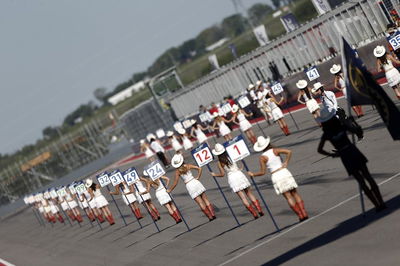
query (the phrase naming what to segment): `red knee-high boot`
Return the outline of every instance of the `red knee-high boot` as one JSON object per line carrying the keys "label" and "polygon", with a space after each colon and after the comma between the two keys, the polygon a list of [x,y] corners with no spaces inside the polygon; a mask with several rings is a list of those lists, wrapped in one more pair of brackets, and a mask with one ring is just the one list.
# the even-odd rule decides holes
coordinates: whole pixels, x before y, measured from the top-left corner
{"label": "red knee-high boot", "polygon": [[98,219],[100,223],[104,223],[105,221],[104,216],[103,218],[103,214],[99,214],[98,216],[97,214],[97,219]]}
{"label": "red knee-high boot", "polygon": [[210,205],[205,206],[208,208],[208,209],[210,213],[214,220],[215,218],[216,220],[216,217],[214,209],[211,203]]}
{"label": "red knee-high boot", "polygon": [[81,215],[79,213],[77,216],[76,214],[76,218],[79,223],[83,222],[83,219]]}
{"label": "red knee-high boot", "polygon": [[254,219],[258,219],[259,218],[257,213],[250,204],[249,206],[246,206],[247,210],[253,215]]}
{"label": "red knee-high boot", "polygon": [[57,217],[59,221],[59,222],[64,223],[64,220],[62,216],[60,215],[62,214],[58,214],[58,217]]}
{"label": "red knee-high boot", "polygon": [[139,220],[143,218],[143,217],[139,208],[134,208],[134,213],[137,219],[139,219]]}
{"label": "red knee-high boot", "polygon": [[299,219],[299,221],[303,221],[304,218],[300,209],[300,206],[298,204],[294,204],[296,205],[290,206],[293,211],[295,212]]}
{"label": "red knee-high boot", "polygon": [[110,216],[106,216],[107,219],[110,225],[114,225],[115,223],[114,219],[112,214],[108,215]]}
{"label": "red knee-high boot", "polygon": [[301,203],[297,203],[297,204],[299,207],[301,214],[302,212],[303,220],[304,220],[308,219],[308,215],[305,209],[304,202],[304,201],[299,202]]}
{"label": "red knee-high boot", "polygon": [[209,221],[215,220],[214,219],[210,212],[208,208],[207,207],[203,209],[202,208],[203,213],[208,217]]}
{"label": "red knee-high boot", "polygon": [[178,213],[176,212],[178,211],[174,211],[172,215],[171,213],[171,215],[175,221],[176,223],[177,224],[181,222],[182,222],[182,220]]}
{"label": "red knee-high boot", "polygon": [[160,214],[156,208],[153,209],[153,210],[156,216],[157,216],[157,220],[160,220],[161,219]]}
{"label": "red knee-high boot", "polygon": [[284,135],[288,136],[287,135],[285,127],[280,127],[282,131],[284,134]]}
{"label": "red knee-high boot", "polygon": [[292,133],[289,131],[287,124],[285,127],[286,131],[286,134],[289,135]]}
{"label": "red knee-high boot", "polygon": [[255,200],[257,201],[252,202],[255,207],[257,211],[260,216],[264,216],[264,213],[261,207],[259,200]]}

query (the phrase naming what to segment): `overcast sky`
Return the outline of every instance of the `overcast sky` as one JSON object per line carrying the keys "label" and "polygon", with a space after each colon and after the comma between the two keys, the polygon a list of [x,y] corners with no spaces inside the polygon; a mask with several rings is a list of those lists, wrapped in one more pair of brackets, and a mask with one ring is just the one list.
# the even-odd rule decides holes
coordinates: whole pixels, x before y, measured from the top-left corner
{"label": "overcast sky", "polygon": [[[119,83],[126,80],[135,72],[144,70],[165,50],[197,35],[202,29],[219,22],[225,17],[235,12],[231,0],[74,0],[1,0],[0,5],[0,75],[1,81],[0,114],[1,129],[0,134],[0,153],[10,153],[40,138],[42,129],[49,125],[59,125],[67,114],[81,104],[93,99],[93,92],[95,88],[104,86],[110,91]],[[257,2],[270,3],[270,0],[241,0],[246,8]]]}

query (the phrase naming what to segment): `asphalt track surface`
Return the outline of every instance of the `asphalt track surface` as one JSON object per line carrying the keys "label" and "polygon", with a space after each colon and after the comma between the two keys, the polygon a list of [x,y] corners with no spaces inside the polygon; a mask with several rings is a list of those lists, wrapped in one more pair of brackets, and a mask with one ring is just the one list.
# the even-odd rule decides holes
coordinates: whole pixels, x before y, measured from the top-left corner
{"label": "asphalt track surface", "polygon": [[[300,224],[282,196],[276,195],[272,187],[269,175],[256,178],[259,187],[281,231],[277,232],[268,214],[257,220],[253,220],[236,195],[230,191],[226,178],[218,179],[242,226],[238,227],[213,180],[205,167],[200,181],[206,186],[209,199],[217,208],[217,219],[211,222],[202,214],[194,201],[190,199],[181,181],[173,192],[173,196],[191,229],[188,233],[184,223],[176,225],[163,207],[153,198],[163,218],[157,223],[162,232],[158,233],[148,214],[141,221],[142,229],[119,197],[117,201],[129,226],[125,226],[109,196],[110,206],[116,220],[114,227],[103,223],[103,231],[96,224],[93,228],[87,221],[80,227],[60,224],[39,226],[31,209],[26,209],[0,222],[0,258],[17,265],[225,265],[398,265],[400,260],[399,226],[400,214],[400,172],[399,143],[392,141],[377,112],[368,107],[365,116],[358,120],[365,130],[365,140],[357,145],[369,160],[368,167],[380,186],[384,198],[389,208],[382,213],[376,214],[369,201],[365,199],[366,211],[365,216],[361,215],[357,182],[347,175],[340,159],[325,158],[315,152],[322,132],[305,109],[292,114],[300,127],[297,131],[289,115],[285,117],[293,134],[285,138],[276,124],[269,126],[264,122],[259,124],[271,138],[274,145],[291,149],[293,156],[288,168],[294,174],[311,219]],[[253,154],[245,159],[251,170],[259,170],[258,154]],[[133,165],[141,171],[147,162],[144,158],[119,166],[123,170]],[[257,126],[252,126],[258,136],[262,134]],[[166,176],[173,177],[173,170],[169,169]],[[190,155],[186,154],[187,161],[191,162]],[[214,161],[210,167],[217,169]],[[344,101],[340,100],[340,105],[345,106]],[[208,140],[213,146],[213,139]],[[387,91],[392,96],[394,92]]]}

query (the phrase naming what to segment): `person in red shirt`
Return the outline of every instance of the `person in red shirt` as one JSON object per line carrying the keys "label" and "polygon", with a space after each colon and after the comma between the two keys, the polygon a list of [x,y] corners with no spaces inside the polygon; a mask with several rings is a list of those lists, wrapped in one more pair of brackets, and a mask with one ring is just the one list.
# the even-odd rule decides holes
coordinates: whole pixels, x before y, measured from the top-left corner
{"label": "person in red shirt", "polygon": [[209,112],[212,116],[214,113],[218,113],[219,109],[217,105],[215,103],[211,103],[211,109],[210,107]]}

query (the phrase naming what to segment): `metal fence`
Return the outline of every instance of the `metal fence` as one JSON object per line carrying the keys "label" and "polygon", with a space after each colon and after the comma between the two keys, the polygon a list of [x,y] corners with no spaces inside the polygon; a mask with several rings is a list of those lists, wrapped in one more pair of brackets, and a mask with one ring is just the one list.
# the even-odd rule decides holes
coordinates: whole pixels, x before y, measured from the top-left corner
{"label": "metal fence", "polygon": [[[275,80],[279,78],[272,69],[276,66],[281,77],[285,77],[304,70],[307,66],[317,65],[334,57],[340,50],[340,40],[342,35],[355,47],[360,47],[382,37],[390,18],[387,17],[377,1],[355,0],[350,1],[327,13],[301,26],[297,29],[247,54],[216,71],[194,82],[185,88],[171,95],[167,98],[179,118],[195,113],[200,104],[207,106],[212,102],[218,102],[226,95],[237,95],[252,82],[260,79]],[[391,1],[394,8],[398,11],[398,2]]]}
{"label": "metal fence", "polygon": [[38,189],[73,170],[94,160],[103,156],[108,152],[107,147],[110,141],[110,137],[105,133],[111,122],[106,117],[104,120],[95,119],[88,123],[78,128],[71,133],[62,135],[61,131],[58,139],[24,157],[24,159],[1,170],[0,175],[0,205],[14,200],[25,194]]}

